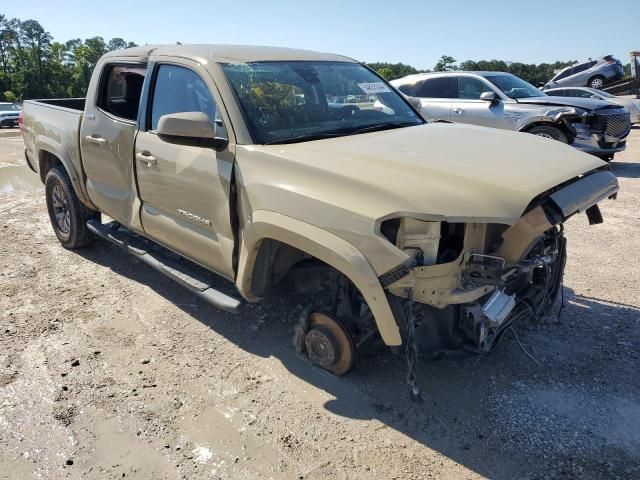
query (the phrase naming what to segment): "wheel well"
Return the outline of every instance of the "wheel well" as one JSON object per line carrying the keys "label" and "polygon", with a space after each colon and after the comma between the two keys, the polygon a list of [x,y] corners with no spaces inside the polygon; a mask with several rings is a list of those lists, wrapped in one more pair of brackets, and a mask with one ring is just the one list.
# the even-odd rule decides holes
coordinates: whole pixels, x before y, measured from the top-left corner
{"label": "wheel well", "polygon": [[251,289],[253,296],[262,297],[275,287],[280,291],[306,291],[319,289],[330,279],[331,271],[335,271],[331,266],[312,256],[294,247],[274,239],[266,238],[261,241],[255,261],[251,278]]}
{"label": "wheel well", "polygon": [[558,128],[560,130],[566,135],[569,140],[573,139],[573,135],[567,126],[563,123],[558,123],[547,121],[538,121],[530,124],[523,128],[520,132],[528,132],[535,127],[541,126],[552,127]]}
{"label": "wheel well", "polygon": [[64,166],[58,157],[49,152],[45,150],[41,150],[39,153],[38,163],[39,161],[39,174],[42,182],[45,183],[46,176],[50,169],[58,165]]}
{"label": "wheel well", "polygon": [[373,337],[379,331],[377,322],[364,296],[350,278],[333,266],[303,251],[277,240],[268,238],[261,241],[254,266],[251,282],[252,296],[263,297],[269,295],[302,294],[301,301],[309,303],[305,310],[307,314],[313,310],[327,312],[339,319],[356,345],[360,345],[366,340]]}

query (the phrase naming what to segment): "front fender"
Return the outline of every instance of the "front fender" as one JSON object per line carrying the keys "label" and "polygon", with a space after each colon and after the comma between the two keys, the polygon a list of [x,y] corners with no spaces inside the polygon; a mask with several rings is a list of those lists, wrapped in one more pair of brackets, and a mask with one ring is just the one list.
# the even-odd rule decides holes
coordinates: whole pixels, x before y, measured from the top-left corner
{"label": "front fender", "polygon": [[253,270],[261,241],[265,239],[274,239],[298,249],[326,263],[342,273],[357,287],[371,310],[383,341],[389,346],[397,346],[402,344],[399,329],[383,289],[373,268],[361,252],[351,244],[333,234],[315,226],[287,216],[266,210],[253,211],[250,220],[244,225],[240,245],[238,269],[236,285],[241,294],[249,300],[256,300],[251,293],[251,283]]}
{"label": "front fender", "polygon": [[539,113],[522,118],[521,123],[518,127],[518,131],[525,131],[533,126],[541,124],[548,124],[557,126],[564,123],[565,125],[572,120],[577,120],[591,115],[590,113],[583,110],[572,107],[555,107]]}

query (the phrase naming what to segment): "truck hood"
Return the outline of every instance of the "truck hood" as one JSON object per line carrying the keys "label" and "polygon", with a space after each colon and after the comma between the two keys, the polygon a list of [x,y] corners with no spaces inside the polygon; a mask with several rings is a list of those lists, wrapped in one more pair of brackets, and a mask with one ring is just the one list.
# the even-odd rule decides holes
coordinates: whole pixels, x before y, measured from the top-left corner
{"label": "truck hood", "polygon": [[516,100],[518,103],[540,105],[565,106],[581,108],[588,111],[598,110],[602,108],[610,108],[613,106],[609,103],[601,100],[586,98],[579,98],[555,96],[547,96],[543,97],[520,98]]}
{"label": "truck hood", "polygon": [[533,198],[553,187],[582,174],[605,165],[602,161],[558,142],[528,134],[460,124],[433,123],[424,125],[294,144],[261,146],[238,146],[237,156],[244,184],[254,209],[266,209],[301,219],[313,218],[315,212],[322,212],[314,223],[327,226],[335,223],[337,217],[346,215],[352,223],[400,214],[419,215],[425,218],[514,224]]}

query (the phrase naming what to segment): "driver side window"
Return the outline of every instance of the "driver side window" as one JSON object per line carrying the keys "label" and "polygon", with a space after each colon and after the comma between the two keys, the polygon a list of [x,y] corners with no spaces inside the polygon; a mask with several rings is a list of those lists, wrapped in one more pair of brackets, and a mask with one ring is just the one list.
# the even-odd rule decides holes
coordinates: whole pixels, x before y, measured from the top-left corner
{"label": "driver side window", "polygon": [[458,78],[458,99],[479,100],[482,93],[487,92],[492,92],[493,90],[483,82],[475,78],[462,76]]}
{"label": "driver side window", "polygon": [[184,67],[165,64],[159,66],[156,76],[151,109],[151,120],[150,129],[156,131],[160,117],[167,114],[183,112],[204,112],[209,118],[211,124],[215,129],[217,108],[214,98],[204,82],[196,72]]}

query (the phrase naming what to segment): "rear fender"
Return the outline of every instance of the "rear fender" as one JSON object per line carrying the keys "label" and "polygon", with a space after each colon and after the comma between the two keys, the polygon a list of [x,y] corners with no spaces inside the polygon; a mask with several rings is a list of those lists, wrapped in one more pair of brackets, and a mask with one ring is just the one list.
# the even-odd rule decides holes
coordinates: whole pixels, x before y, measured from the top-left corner
{"label": "rear fender", "polygon": [[53,166],[58,163],[64,167],[68,174],[74,189],[79,199],[90,208],[97,209],[90,200],[84,188],[84,183],[71,158],[60,149],[58,145],[49,138],[45,136],[37,136],[35,140],[35,149],[37,153],[38,167],[38,171],[42,182],[44,183],[48,170]]}

